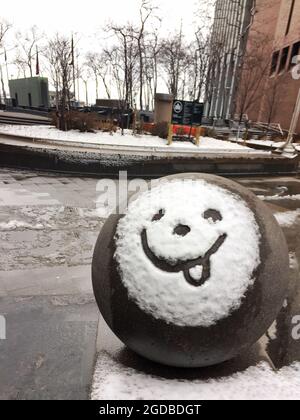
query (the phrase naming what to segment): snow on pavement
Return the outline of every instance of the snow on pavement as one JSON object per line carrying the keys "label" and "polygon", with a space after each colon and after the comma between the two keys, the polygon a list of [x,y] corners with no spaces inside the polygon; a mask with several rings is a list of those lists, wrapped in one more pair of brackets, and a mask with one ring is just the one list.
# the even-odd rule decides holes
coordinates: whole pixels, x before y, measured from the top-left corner
{"label": "snow on pavement", "polygon": [[275,372],[266,363],[261,363],[242,372],[216,379],[200,380],[202,379],[192,380],[166,379],[162,377],[150,375],[125,366],[105,352],[101,352],[99,356],[94,375],[91,397],[92,400],[300,400],[300,362]]}
{"label": "snow on pavement", "polygon": [[[279,142],[264,140],[250,140],[246,142],[249,144],[257,145],[274,147],[279,148],[284,146],[286,142]],[[294,148],[295,146],[296,150],[300,151],[300,145],[296,143],[294,143]]]}
{"label": "snow on pavement", "polygon": [[299,219],[300,221],[300,209],[296,209],[298,210],[285,212],[277,213],[276,212],[275,217],[280,225],[283,227],[290,227],[294,225],[297,221]]}
{"label": "snow on pavement", "polygon": [[0,222],[0,231],[10,231],[19,229],[26,230],[24,229],[37,230],[41,230],[44,228],[42,224],[38,223],[34,225],[26,223],[27,222],[16,220],[11,220],[11,221],[4,223],[5,222]]}
{"label": "snow on pavement", "polygon": [[276,194],[278,195],[270,196],[258,196],[258,198],[264,201],[285,201],[283,200],[299,201],[300,199],[300,194],[290,195],[282,195]]}
{"label": "snow on pavement", "polygon": [[[266,146],[270,147],[279,148],[284,146],[286,142],[284,141],[279,141],[279,142],[267,140],[258,140],[250,139],[252,140],[247,140],[247,144],[249,144],[261,146]],[[243,144],[245,140],[241,139],[232,139],[230,140],[236,142],[236,144]],[[297,151],[300,151],[300,144],[296,143],[293,144]]]}
{"label": "snow on pavement", "polygon": [[[127,129],[124,136],[121,135],[120,131],[112,135],[109,133],[100,132],[92,133],[82,133],[73,130],[68,132],[63,132],[51,126],[23,126],[1,125],[0,130],[0,134],[7,134],[52,140],[58,140],[66,142],[85,143],[93,145],[122,146],[130,146],[155,148],[156,147],[170,149],[166,140],[149,135],[137,135],[135,136]],[[242,145],[206,137],[201,138],[200,147],[196,146],[190,142],[186,141],[179,141],[173,142],[172,148],[184,149],[192,152],[203,151],[203,149],[212,150],[245,151],[243,152],[255,153],[255,150],[246,147]]]}

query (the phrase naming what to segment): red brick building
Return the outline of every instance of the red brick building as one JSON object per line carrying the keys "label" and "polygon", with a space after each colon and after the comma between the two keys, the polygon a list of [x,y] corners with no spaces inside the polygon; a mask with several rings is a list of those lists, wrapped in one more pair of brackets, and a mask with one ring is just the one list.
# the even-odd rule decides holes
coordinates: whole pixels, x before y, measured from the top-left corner
{"label": "red brick building", "polygon": [[[300,0],[257,0],[257,10],[251,30],[249,34],[247,51],[249,55],[255,55],[254,45],[258,44],[253,41],[259,37],[261,46],[264,50],[265,63],[267,70],[264,74],[262,82],[257,85],[254,99],[245,112],[251,120],[256,121],[278,123],[285,129],[289,128],[297,97],[300,86],[300,64],[297,64],[297,56],[300,55]],[[237,109],[239,106],[240,96],[242,89],[242,77],[240,83],[240,89],[237,89]],[[299,120],[297,132],[300,133],[300,122]]]}

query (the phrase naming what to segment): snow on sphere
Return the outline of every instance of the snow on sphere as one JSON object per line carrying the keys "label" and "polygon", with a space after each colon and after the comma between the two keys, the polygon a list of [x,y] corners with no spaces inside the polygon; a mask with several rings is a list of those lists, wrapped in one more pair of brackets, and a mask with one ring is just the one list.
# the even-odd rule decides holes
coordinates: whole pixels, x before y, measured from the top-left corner
{"label": "snow on sphere", "polygon": [[127,213],[119,222],[116,233],[116,247],[115,258],[118,264],[121,279],[130,296],[144,312],[167,323],[182,327],[209,327],[230,316],[233,311],[238,310],[247,291],[255,282],[254,274],[260,263],[260,233],[254,214],[241,197],[221,187],[200,179],[179,179],[163,183],[140,195],[129,205]]}

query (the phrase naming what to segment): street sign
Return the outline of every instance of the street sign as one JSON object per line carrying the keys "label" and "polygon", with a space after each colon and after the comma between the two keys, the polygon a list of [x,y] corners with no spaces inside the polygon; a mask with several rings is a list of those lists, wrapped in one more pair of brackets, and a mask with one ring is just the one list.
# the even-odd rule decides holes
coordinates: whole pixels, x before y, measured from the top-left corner
{"label": "street sign", "polygon": [[204,109],[204,103],[185,101],[175,100],[173,101],[172,118],[172,124],[189,126],[196,125],[201,125]]}

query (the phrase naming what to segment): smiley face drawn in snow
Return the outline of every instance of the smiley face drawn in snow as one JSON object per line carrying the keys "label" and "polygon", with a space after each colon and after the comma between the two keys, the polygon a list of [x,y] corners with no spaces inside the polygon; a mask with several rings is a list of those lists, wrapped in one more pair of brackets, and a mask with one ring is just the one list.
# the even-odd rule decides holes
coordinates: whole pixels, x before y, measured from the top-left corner
{"label": "smiley face drawn in snow", "polygon": [[254,283],[254,273],[260,263],[260,232],[253,213],[244,201],[238,196],[222,188],[202,180],[182,179],[163,183],[140,195],[129,205],[127,213],[119,222],[116,235],[116,251],[115,255],[122,281],[130,296],[142,310],[156,318],[177,326],[208,327],[229,316],[231,312],[239,308],[247,291]]}

